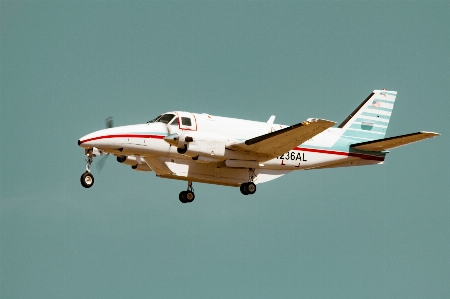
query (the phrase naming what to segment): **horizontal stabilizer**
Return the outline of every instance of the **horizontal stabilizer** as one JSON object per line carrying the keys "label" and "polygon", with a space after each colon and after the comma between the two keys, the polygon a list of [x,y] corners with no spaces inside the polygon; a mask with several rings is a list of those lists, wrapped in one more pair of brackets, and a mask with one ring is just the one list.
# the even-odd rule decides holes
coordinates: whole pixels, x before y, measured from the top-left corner
{"label": "horizontal stabilizer", "polygon": [[426,139],[435,137],[441,135],[433,132],[426,132],[422,131],[422,132],[413,133],[404,135],[387,138],[366,142],[353,144],[350,146],[355,149],[367,151],[383,151],[398,147]]}
{"label": "horizontal stabilizer", "polygon": [[298,124],[273,132],[250,139],[246,140],[245,142],[228,146],[228,148],[235,150],[243,150],[247,152],[253,153],[259,156],[263,156],[267,159],[281,155],[317,135],[336,124],[335,122],[314,118],[313,118]]}

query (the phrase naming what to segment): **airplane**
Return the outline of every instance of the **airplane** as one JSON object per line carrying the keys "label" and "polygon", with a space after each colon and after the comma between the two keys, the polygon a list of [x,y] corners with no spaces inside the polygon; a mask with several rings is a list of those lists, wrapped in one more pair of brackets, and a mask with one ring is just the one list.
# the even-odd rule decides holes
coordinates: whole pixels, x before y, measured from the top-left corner
{"label": "airplane", "polygon": [[274,123],[275,116],[271,116],[267,122],[262,122],[180,111],[166,112],[143,124],[116,127],[112,127],[112,119],[107,119],[107,128],[86,135],[78,140],[78,145],[85,149],[86,161],[86,170],[80,178],[83,187],[90,188],[95,182],[90,169],[94,157],[112,154],[117,157],[117,161],[137,171],[148,172],[152,171],[159,177],[187,181],[187,190],[179,192],[179,200],[183,203],[191,203],[195,198],[193,182],[239,187],[242,195],[253,195],[256,191],[256,185],[273,180],[293,171],[382,164],[389,150],[411,143],[438,136],[438,133],[422,131],[415,133],[385,138],[397,92],[383,89],[373,91],[345,120],[336,127],[336,122],[318,118],[309,118],[299,123],[289,126]]}

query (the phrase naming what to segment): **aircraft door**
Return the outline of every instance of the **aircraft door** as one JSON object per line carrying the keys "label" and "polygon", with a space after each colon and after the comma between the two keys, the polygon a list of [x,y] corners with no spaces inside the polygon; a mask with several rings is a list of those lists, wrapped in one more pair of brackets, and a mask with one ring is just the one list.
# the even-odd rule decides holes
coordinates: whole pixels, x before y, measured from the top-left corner
{"label": "aircraft door", "polygon": [[195,116],[191,113],[185,112],[178,112],[179,120],[178,119],[179,128],[183,130],[187,130],[196,131],[197,129],[197,125]]}

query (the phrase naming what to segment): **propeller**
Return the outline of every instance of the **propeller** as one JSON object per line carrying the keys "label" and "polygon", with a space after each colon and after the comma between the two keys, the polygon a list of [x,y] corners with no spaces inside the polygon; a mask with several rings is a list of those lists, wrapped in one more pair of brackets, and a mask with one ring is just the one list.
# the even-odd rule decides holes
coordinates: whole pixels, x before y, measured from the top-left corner
{"label": "propeller", "polygon": [[[108,157],[109,157],[109,153],[105,155],[104,155],[100,158],[96,164],[96,167],[99,173],[101,172],[105,164]],[[106,128],[112,128],[113,126],[113,117],[111,116],[105,119],[105,124]]]}
{"label": "propeller", "polygon": [[113,126],[113,117],[111,116],[105,119],[105,124],[106,128],[112,128]]}
{"label": "propeller", "polygon": [[109,156],[109,154],[105,154],[107,155],[104,155],[100,158],[96,164],[96,168],[100,174],[105,164],[107,159]]}

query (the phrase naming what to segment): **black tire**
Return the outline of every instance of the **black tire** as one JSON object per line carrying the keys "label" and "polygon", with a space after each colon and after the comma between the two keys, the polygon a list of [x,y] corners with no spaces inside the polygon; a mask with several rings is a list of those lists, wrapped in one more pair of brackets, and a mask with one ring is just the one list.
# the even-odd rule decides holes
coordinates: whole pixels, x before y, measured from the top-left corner
{"label": "black tire", "polygon": [[117,162],[122,163],[126,161],[127,160],[127,156],[121,155],[119,156],[117,156]]}
{"label": "black tire", "polygon": [[83,187],[88,188],[92,187],[92,186],[94,183],[94,179],[93,175],[89,172],[85,171],[87,172],[83,173],[80,179],[80,181]]}
{"label": "black tire", "polygon": [[194,201],[195,197],[195,194],[191,191],[186,191],[185,195],[186,201],[187,202],[189,203]]}
{"label": "black tire", "polygon": [[240,188],[240,192],[244,195],[248,195],[247,186],[248,183],[245,183],[241,184]]}
{"label": "black tire", "polygon": [[179,193],[179,198],[180,202],[185,203],[187,203],[187,200],[186,195],[187,191],[183,191]]}
{"label": "black tire", "polygon": [[255,193],[256,191],[256,186],[253,182],[249,182],[248,184],[247,182],[246,190],[249,195],[251,195]]}
{"label": "black tire", "polygon": [[177,148],[177,152],[180,154],[182,154],[186,153],[187,149],[188,149],[186,144],[185,144],[183,149],[179,148]]}

